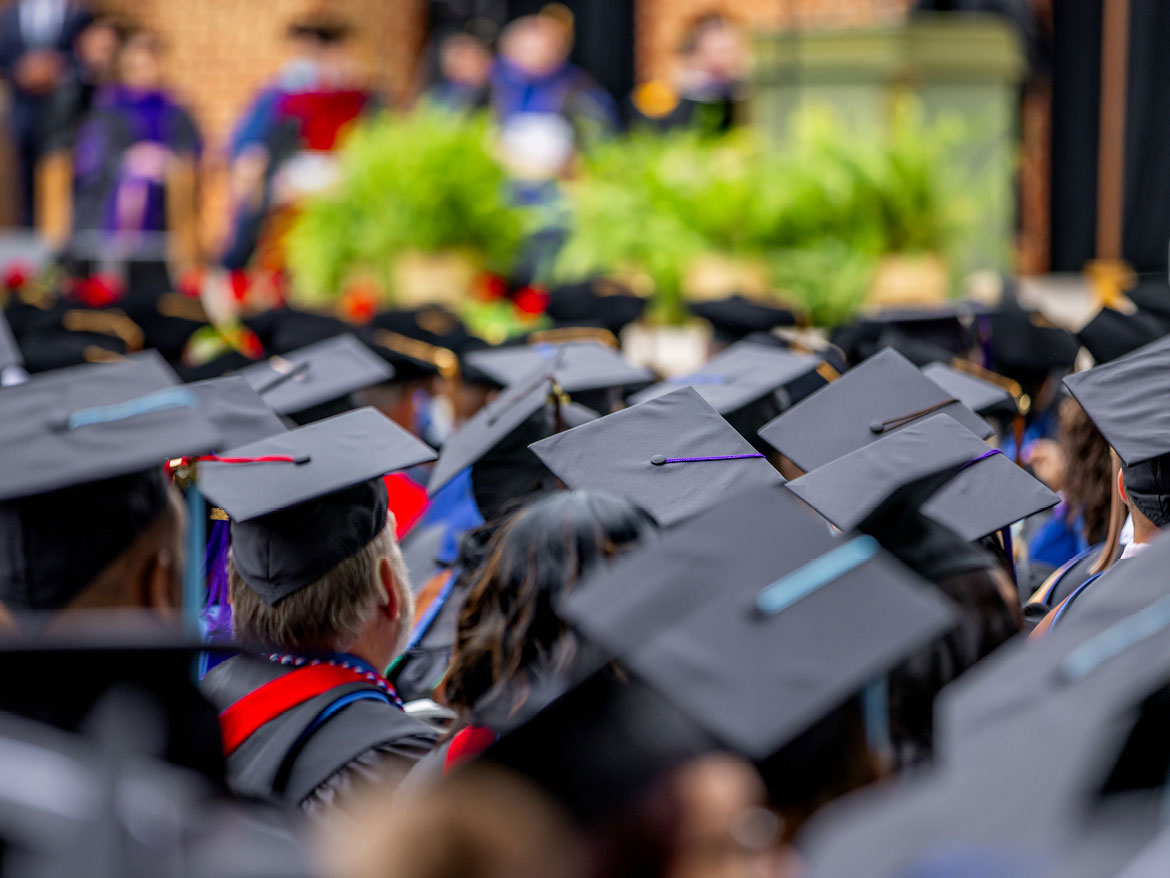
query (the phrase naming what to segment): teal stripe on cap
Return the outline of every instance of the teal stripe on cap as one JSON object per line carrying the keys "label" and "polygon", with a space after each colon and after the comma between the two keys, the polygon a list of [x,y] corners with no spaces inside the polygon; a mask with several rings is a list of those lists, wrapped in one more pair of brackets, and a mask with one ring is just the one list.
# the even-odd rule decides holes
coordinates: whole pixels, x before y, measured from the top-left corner
{"label": "teal stripe on cap", "polygon": [[1130,648],[1170,628],[1170,596],[1166,596],[1138,612],[1115,623],[1071,652],[1060,664],[1060,673],[1066,682],[1073,682],[1083,678],[1111,659],[1118,656]]}
{"label": "teal stripe on cap", "polygon": [[196,396],[189,390],[182,388],[167,388],[121,403],[76,410],[69,415],[66,422],[68,429],[77,429],[83,427],[120,421],[150,413],[184,407],[196,408]]}
{"label": "teal stripe on cap", "polygon": [[837,579],[873,558],[878,550],[878,542],[869,536],[858,536],[802,566],[763,589],[756,598],[756,608],[762,613],[769,615],[778,614],[823,586]]}

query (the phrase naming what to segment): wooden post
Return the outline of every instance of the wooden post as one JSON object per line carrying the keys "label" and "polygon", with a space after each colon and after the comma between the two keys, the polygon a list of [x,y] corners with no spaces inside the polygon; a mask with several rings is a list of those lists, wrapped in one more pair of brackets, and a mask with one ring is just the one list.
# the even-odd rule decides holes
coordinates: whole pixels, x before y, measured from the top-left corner
{"label": "wooden post", "polygon": [[1116,262],[1122,259],[1125,170],[1125,137],[1129,25],[1129,0],[1102,0],[1103,14],[1099,132],[1097,236],[1097,260]]}

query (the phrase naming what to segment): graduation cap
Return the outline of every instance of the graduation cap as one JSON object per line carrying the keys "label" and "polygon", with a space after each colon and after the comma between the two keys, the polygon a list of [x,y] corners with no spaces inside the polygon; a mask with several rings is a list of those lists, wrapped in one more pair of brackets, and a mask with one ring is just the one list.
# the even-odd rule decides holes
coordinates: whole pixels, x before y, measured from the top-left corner
{"label": "graduation cap", "polygon": [[1127,493],[1136,505],[1156,520],[1163,520],[1170,491],[1170,381],[1170,338],[1163,338],[1121,358],[1086,371],[1067,376],[1064,384],[1123,462]]}
{"label": "graduation cap", "polygon": [[[922,372],[950,395],[958,399],[965,407],[982,416],[992,416],[1011,417],[1021,413],[1017,400],[1023,391],[1016,382],[988,373],[976,374],[975,369],[964,364],[962,367],[941,362],[933,362],[922,367]],[[998,380],[992,381],[992,376]]]}
{"label": "graduation cap", "polygon": [[28,371],[38,373],[86,363],[113,361],[143,348],[145,339],[142,329],[120,308],[88,308],[58,300],[43,309],[30,305],[20,306],[18,318],[10,307],[8,314],[13,317],[12,327],[20,344]]}
{"label": "graduation cap", "polygon": [[[1170,599],[1162,598],[1072,642],[1017,651],[1012,657],[1017,667],[1040,659],[1040,676],[1027,675],[1028,698],[1019,684],[1011,686],[1017,698],[1010,710],[999,711],[976,732],[951,741],[938,770],[887,790],[861,794],[830,812],[801,840],[811,876],[942,874],[943,854],[960,852],[1008,853],[1049,867],[1095,825],[1097,810],[1120,793],[1145,789],[1159,793],[1165,785],[1170,757],[1163,735],[1168,712],[1167,683],[1170,678]],[[1039,874],[1067,874],[1056,870]]]}
{"label": "graduation cap", "polygon": [[768,758],[857,693],[952,626],[953,611],[867,537],[838,539],[781,487],[757,487],[719,500],[712,508],[584,581],[565,601],[558,612],[595,644],[664,696],[725,745],[753,759]]}
{"label": "graduation cap", "polygon": [[218,433],[198,411],[198,399],[192,391],[176,385],[174,373],[153,352],[130,362],[73,367],[32,377],[27,383],[4,389],[0,401],[0,443],[6,449],[0,467],[0,529],[0,598],[12,609],[57,609],[77,595],[155,519],[169,501],[162,466],[167,459],[206,452],[219,445]]}
{"label": "graduation cap", "polygon": [[[966,545],[1059,502],[1058,496],[946,414],[928,417],[825,465],[789,483],[790,490],[842,530],[858,529],[873,535],[905,563],[929,578],[989,566],[989,556]],[[942,528],[918,521],[919,513]]]}
{"label": "graduation cap", "polygon": [[1006,286],[999,308],[986,316],[986,335],[991,361],[988,366],[998,373],[1016,378],[1046,375],[1050,372],[1071,369],[1080,347],[1076,337],[1066,330],[1045,324],[1023,309],[1009,287]]}
{"label": "graduation cap", "polygon": [[570,488],[606,491],[625,498],[647,510],[662,526],[674,525],[728,494],[758,484],[783,484],[783,477],[691,387],[684,387],[528,446],[552,472]]}
{"label": "graduation cap", "polygon": [[503,387],[525,379],[544,363],[555,360],[557,364],[555,375],[557,382],[566,393],[577,394],[589,391],[630,388],[650,383],[654,376],[646,369],[632,365],[613,349],[596,342],[569,342],[558,345],[541,344],[498,348],[471,353],[466,358],[467,362]]}
{"label": "graduation cap", "polygon": [[388,498],[382,475],[435,459],[434,451],[372,408],[365,407],[227,451],[219,459],[200,462],[198,475],[201,491],[230,516],[233,560],[243,580],[271,605],[312,583],[369,544],[386,526]]}
{"label": "graduation cap", "polygon": [[717,338],[726,342],[737,341],[754,332],[766,332],[777,327],[795,326],[797,322],[796,314],[790,309],[753,300],[740,295],[734,295],[723,299],[688,303],[689,310],[695,315],[710,322]]}
{"label": "graduation cap", "polygon": [[1101,364],[1117,359],[1166,335],[1168,331],[1162,320],[1154,315],[1141,312],[1127,314],[1105,306],[1084,326],[1077,333],[1078,340],[1089,352],[1096,363]]}
{"label": "graduation cap", "polygon": [[577,680],[570,674],[537,683],[520,713],[498,726],[504,733],[480,758],[531,780],[585,824],[622,812],[639,795],[684,762],[716,749],[716,743],[662,694],[636,680],[618,680],[604,670]]}
{"label": "graduation cap", "polygon": [[94,876],[148,876],[167,872],[171,865],[189,876],[300,875],[302,854],[291,828],[273,810],[233,804],[224,791],[222,746],[215,709],[195,690],[193,669],[197,654],[208,646],[161,631],[155,637],[119,631],[116,637],[72,630],[68,636],[0,643],[0,662],[9,668],[0,705],[0,770],[10,781],[0,793],[0,842],[5,850],[5,875],[84,874]]}
{"label": "graduation cap", "polygon": [[971,320],[982,309],[974,302],[959,300],[931,307],[891,308],[863,315],[854,321],[833,330],[831,340],[845,351],[851,362],[861,362],[885,347],[893,347],[918,366],[937,361],[947,361],[965,354],[972,346]]}
{"label": "graduation cap", "polygon": [[601,277],[552,287],[545,314],[559,326],[597,326],[618,335],[624,327],[640,319],[647,305],[647,298],[635,295],[623,286],[607,278]]}
{"label": "graduation cap", "polygon": [[286,432],[287,428],[276,414],[255,391],[245,378],[238,376],[227,376],[190,383],[185,387],[196,395],[199,413],[210,422],[220,435],[220,447],[236,447],[280,433]]}
{"label": "graduation cap", "polygon": [[511,499],[524,496],[544,487],[547,477],[545,469],[528,449],[529,444],[563,429],[578,426],[596,418],[595,412],[567,400],[553,377],[554,363],[541,362],[525,380],[516,383],[486,405],[446,440],[428,482],[428,492],[432,497],[461,472],[471,466],[474,495],[485,519]]}
{"label": "graduation cap", "polygon": [[[353,336],[346,334],[309,345],[284,355],[275,356],[241,370],[241,374],[268,405],[279,414],[293,416],[308,420],[305,416],[329,403],[346,399],[351,393],[388,380],[393,376],[393,369]],[[342,409],[352,407],[342,404]]]}
{"label": "graduation cap", "polygon": [[[757,429],[791,405],[791,397],[787,389],[818,370],[822,361],[815,356],[794,353],[775,347],[739,342],[722,351],[706,363],[698,372],[674,377],[634,394],[629,400],[633,404],[644,402],[684,386],[691,386],[750,442],[758,442]],[[817,378],[817,385],[824,384],[824,378]]]}
{"label": "graduation cap", "polygon": [[807,398],[760,429],[759,435],[806,472],[868,444],[921,418],[937,413],[948,414],[981,438],[989,437],[993,431],[987,423],[894,350],[884,349]]}

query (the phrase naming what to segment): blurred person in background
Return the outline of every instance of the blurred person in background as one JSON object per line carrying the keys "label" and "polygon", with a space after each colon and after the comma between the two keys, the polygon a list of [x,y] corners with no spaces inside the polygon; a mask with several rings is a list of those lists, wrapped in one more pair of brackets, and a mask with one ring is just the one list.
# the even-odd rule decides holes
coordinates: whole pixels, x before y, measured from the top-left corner
{"label": "blurred person in background", "polygon": [[1074,398],[1068,397],[1059,406],[1059,435],[1057,440],[1039,440],[1032,446],[1027,462],[1038,478],[1063,495],[1063,499],[1032,537],[1028,549],[1034,588],[1039,587],[1048,576],[1074,558],[1093,556],[1107,536],[1109,521],[1112,486],[1112,468],[1108,444]]}
{"label": "blurred person in background", "polygon": [[321,858],[332,865],[328,878],[614,878],[627,875],[642,878],[788,878],[797,874],[795,855],[777,845],[778,818],[765,809],[765,788],[751,764],[717,753],[682,765],[622,813],[628,819],[586,829],[534,784],[501,768],[475,762],[432,786],[395,798],[380,790],[369,797],[354,824],[343,826],[325,838]]}
{"label": "blurred person in background", "polygon": [[21,220],[24,225],[31,225],[34,219],[36,166],[44,150],[45,116],[49,97],[76,63],[73,52],[78,36],[91,19],[91,14],[83,5],[65,0],[19,0],[8,5],[0,15],[0,74],[12,84],[12,95],[8,123],[16,150],[19,164]]}
{"label": "blurred person in background", "polygon": [[291,223],[296,203],[303,197],[324,190],[337,180],[337,168],[332,152],[351,123],[378,105],[351,53],[352,26],[344,20],[324,12],[295,22],[288,30],[296,53],[277,82],[261,93],[236,130],[229,147],[231,194],[235,214],[232,235],[220,261],[227,270],[240,270],[254,264],[273,272],[283,266],[283,234]]}
{"label": "blurred person in background", "polygon": [[574,39],[572,14],[563,6],[552,4],[537,14],[518,18],[505,27],[501,35],[499,53],[491,78],[491,104],[496,115],[505,129],[519,118],[529,116],[554,116],[569,122],[578,141],[586,141],[616,129],[618,118],[613,98],[586,71],[569,61]]}
{"label": "blurred person in background", "polygon": [[157,258],[164,256],[149,237],[138,238],[139,234],[168,232],[180,263],[194,263],[196,256],[196,165],[203,146],[194,119],[165,86],[164,47],[156,35],[140,29],[127,36],[117,57],[118,81],[102,89],[95,98],[94,109],[80,131],[74,157],[75,199],[74,237],[81,256],[90,256],[103,247],[92,240],[95,231],[111,234],[126,247],[134,250],[141,239],[144,250],[139,255]]}
{"label": "blurred person in background", "polygon": [[747,48],[741,30],[735,22],[717,13],[706,13],[693,20],[687,29],[678,49],[675,73],[668,79],[652,80],[637,87],[631,96],[632,124],[647,124],[659,130],[693,127],[710,134],[722,133],[734,125],[743,100],[748,64]]}
{"label": "blurred person in background", "polygon": [[477,35],[468,31],[459,31],[443,37],[438,47],[439,79],[426,93],[425,102],[456,112],[470,112],[488,108],[491,99],[490,82],[494,60],[490,46]]}
{"label": "blurred person in background", "polygon": [[289,59],[274,78],[257,93],[233,129],[226,148],[233,217],[231,235],[222,258],[224,266],[233,269],[245,267],[254,251],[265,212],[270,200],[268,186],[272,164],[271,152],[280,122],[280,104],[288,95],[315,91],[322,87],[327,76],[332,47],[346,42],[351,34],[348,24],[338,19],[308,18],[290,23],[286,31]]}
{"label": "blurred person in background", "polygon": [[74,44],[76,62],[47,99],[42,155],[38,169],[37,204],[37,226],[54,251],[66,243],[71,225],[72,191],[72,157],[80,128],[92,111],[99,91],[113,81],[117,73],[116,65],[122,37],[118,23],[109,16],[96,16],[78,35]]}

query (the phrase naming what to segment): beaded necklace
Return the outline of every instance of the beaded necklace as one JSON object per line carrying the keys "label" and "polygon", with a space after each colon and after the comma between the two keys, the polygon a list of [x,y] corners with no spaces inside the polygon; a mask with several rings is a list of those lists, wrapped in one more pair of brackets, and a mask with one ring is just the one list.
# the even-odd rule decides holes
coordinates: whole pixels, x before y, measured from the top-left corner
{"label": "beaded necklace", "polygon": [[363,662],[345,658],[329,659],[311,658],[290,653],[268,653],[262,656],[271,662],[285,666],[295,668],[323,665],[341,668],[352,672],[388,695],[394,704],[401,709],[405,706],[391,683]]}

